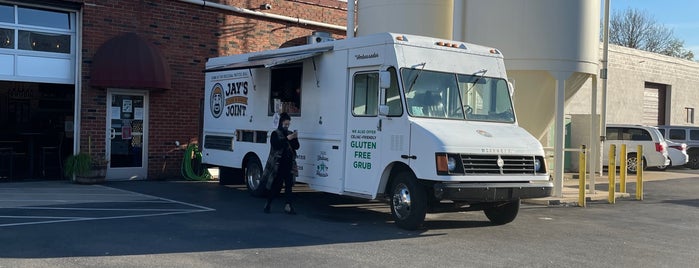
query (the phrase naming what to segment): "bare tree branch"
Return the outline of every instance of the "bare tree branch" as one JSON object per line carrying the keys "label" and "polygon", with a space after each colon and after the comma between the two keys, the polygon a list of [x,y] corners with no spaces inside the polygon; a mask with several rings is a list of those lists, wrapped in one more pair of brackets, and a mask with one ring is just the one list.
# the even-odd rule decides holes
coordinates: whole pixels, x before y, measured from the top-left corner
{"label": "bare tree branch", "polygon": [[684,48],[684,41],[680,40],[674,36],[673,30],[657,22],[651,15],[646,12],[635,9],[628,9],[623,12],[615,12],[610,20],[609,38],[609,42],[614,44],[661,54],[686,59],[693,60],[694,56],[692,52]]}

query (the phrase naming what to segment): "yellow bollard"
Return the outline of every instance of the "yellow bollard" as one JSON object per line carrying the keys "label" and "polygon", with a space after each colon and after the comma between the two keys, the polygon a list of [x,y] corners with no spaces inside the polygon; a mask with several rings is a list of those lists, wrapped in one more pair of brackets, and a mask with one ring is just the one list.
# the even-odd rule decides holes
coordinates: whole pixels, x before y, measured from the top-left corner
{"label": "yellow bollard", "polygon": [[643,149],[642,145],[638,145],[637,148],[637,171],[636,175],[637,179],[636,186],[636,199],[639,200],[643,200]]}
{"label": "yellow bollard", "polygon": [[620,177],[619,175],[620,183],[619,191],[622,193],[626,193],[626,186],[627,164],[627,155],[626,144],[621,144],[619,157],[620,159],[620,171],[619,169]]}
{"label": "yellow bollard", "polygon": [[586,185],[586,146],[582,144],[581,149],[581,150],[579,154],[579,198],[578,205],[581,207],[586,207],[585,187]]}
{"label": "yellow bollard", "polygon": [[609,193],[608,200],[609,204],[614,204],[615,202],[615,191],[616,177],[615,179],[616,173],[616,146],[612,144],[610,146],[608,166],[608,176],[609,180],[608,193]]}

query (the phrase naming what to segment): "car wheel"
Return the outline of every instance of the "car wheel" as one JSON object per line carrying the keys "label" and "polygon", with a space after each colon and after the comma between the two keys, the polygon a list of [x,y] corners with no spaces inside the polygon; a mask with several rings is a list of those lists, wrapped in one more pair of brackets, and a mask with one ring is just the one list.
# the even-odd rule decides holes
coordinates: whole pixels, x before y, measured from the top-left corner
{"label": "car wheel", "polygon": [[[627,164],[627,172],[631,174],[635,174],[636,173],[638,168],[637,165],[637,154],[635,153],[630,153],[632,154],[628,154],[626,162]],[[643,165],[642,169],[645,169],[646,165],[646,162],[644,158],[643,161]]]}
{"label": "car wheel", "polygon": [[670,166],[672,166],[672,162],[670,159],[670,163],[667,165],[663,165],[655,167],[660,171],[664,171],[668,169],[667,168]]}
{"label": "car wheel", "polygon": [[493,224],[497,225],[501,225],[509,223],[513,221],[516,217],[518,213],[520,205],[520,199],[515,201],[500,203],[496,203],[491,206],[489,206],[483,210],[485,215]]}
{"label": "car wheel", "polygon": [[689,160],[687,164],[685,166],[692,169],[699,169],[699,153],[695,152],[694,152],[689,155]]}
{"label": "car wheel", "polygon": [[406,171],[400,171],[393,179],[393,183],[391,189],[391,196],[390,204],[392,215],[395,221],[396,225],[404,229],[413,230],[417,229],[424,221],[427,208],[427,194],[425,188],[418,183],[412,172]]}

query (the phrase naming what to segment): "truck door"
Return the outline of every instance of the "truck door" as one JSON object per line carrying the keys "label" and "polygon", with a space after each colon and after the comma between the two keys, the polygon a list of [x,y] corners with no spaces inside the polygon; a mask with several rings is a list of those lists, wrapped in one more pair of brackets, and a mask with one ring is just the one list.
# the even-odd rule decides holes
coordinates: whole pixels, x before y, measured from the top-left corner
{"label": "truck door", "polygon": [[378,112],[379,104],[379,70],[355,68],[350,70],[349,105],[346,143],[346,174],[344,182],[344,190],[348,192],[371,195],[375,192],[382,168],[379,164],[381,140],[378,129],[380,120]]}

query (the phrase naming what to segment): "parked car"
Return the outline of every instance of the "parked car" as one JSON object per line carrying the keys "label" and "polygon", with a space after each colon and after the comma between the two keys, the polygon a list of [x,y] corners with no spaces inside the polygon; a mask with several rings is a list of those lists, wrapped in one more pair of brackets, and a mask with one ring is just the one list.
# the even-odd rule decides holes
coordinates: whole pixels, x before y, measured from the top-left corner
{"label": "parked car", "polygon": [[643,150],[642,158],[643,162],[643,169],[649,166],[654,167],[670,165],[670,159],[668,158],[667,147],[665,140],[659,130],[655,127],[642,125],[608,124],[606,130],[606,138],[605,147],[602,160],[604,166],[608,166],[609,154],[610,149],[609,145],[616,144],[616,165],[619,166],[619,158],[621,144],[627,144],[626,156],[627,170],[630,173],[636,173],[637,168],[637,146],[642,144]]}
{"label": "parked car", "polygon": [[683,166],[688,163],[689,157],[686,150],[687,144],[674,142],[670,140],[665,140],[668,147],[668,155],[670,159],[670,165],[657,166],[657,169],[664,171],[670,166],[674,167]]}
{"label": "parked car", "polygon": [[680,143],[685,143],[687,147],[686,150],[689,157],[689,162],[685,165],[689,168],[694,169],[699,169],[699,127],[685,126],[671,126],[668,125],[664,126],[658,126],[658,128],[667,140],[669,140]]}

